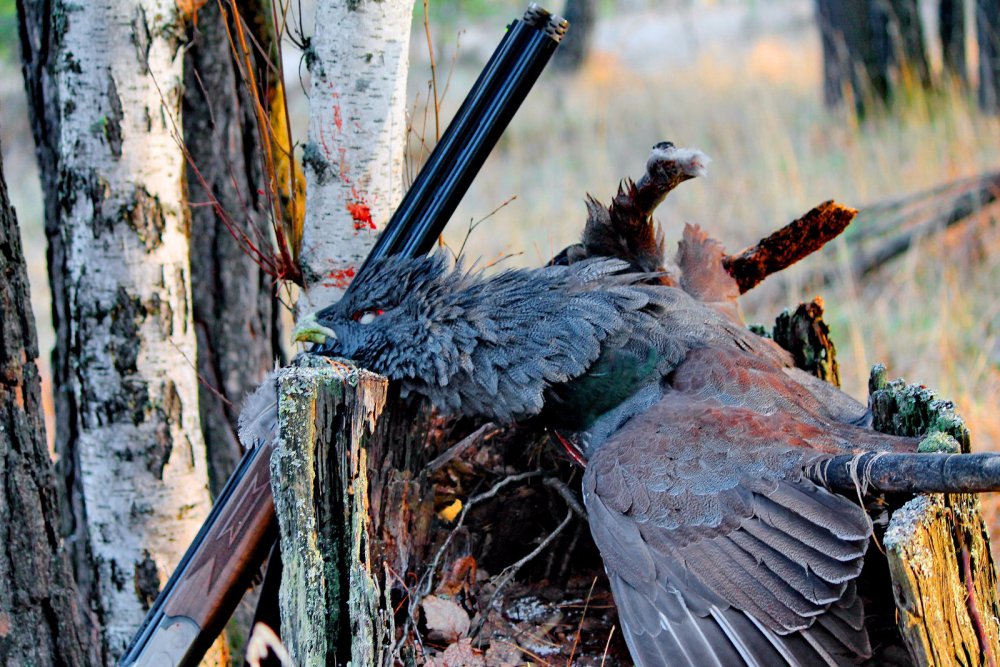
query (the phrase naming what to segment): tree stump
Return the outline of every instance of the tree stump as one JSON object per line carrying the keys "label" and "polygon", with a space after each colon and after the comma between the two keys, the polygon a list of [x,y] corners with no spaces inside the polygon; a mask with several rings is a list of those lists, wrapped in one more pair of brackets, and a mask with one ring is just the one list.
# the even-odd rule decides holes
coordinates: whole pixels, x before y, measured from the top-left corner
{"label": "tree stump", "polygon": [[418,470],[425,464],[421,449],[412,445],[421,442],[427,419],[422,410],[392,396],[386,379],[367,371],[329,363],[321,359],[306,357],[278,374],[280,439],[270,463],[284,568],[279,598],[283,639],[296,666],[339,664],[391,665],[395,641],[391,575],[409,570],[409,560],[419,561],[425,550],[424,536],[434,507],[425,479],[415,479],[410,470]]}
{"label": "tree stump", "polygon": [[[281,594],[282,636],[296,665],[356,664],[385,665],[422,659],[431,664],[517,664],[533,654],[529,636],[545,637],[549,649],[577,664],[628,664],[626,648],[611,641],[616,620],[599,559],[583,523],[536,565],[517,572],[518,582],[504,588],[506,567],[562,528],[553,526],[566,510],[565,501],[547,487],[560,479],[564,490],[578,484],[578,467],[552,458],[559,448],[530,443],[531,429],[484,432],[466,421],[449,429],[439,420],[431,421],[424,409],[399,400],[385,380],[366,371],[303,356],[297,366],[278,373],[281,438],[272,461],[272,479],[285,565]],[[996,580],[977,500],[971,496],[905,497],[877,498],[868,505],[886,551],[870,548],[860,584],[875,655],[872,664],[992,664],[989,652],[998,640]],[[876,429],[895,433],[938,433],[925,442],[950,443],[968,452],[968,433],[948,402],[939,401],[925,388],[885,382],[883,369],[873,376],[871,401]],[[783,314],[771,335],[795,351],[799,364],[828,381],[837,379],[835,352],[822,319],[822,303],[815,302]],[[525,607],[562,610],[556,615],[524,615]],[[889,530],[884,536],[877,515],[893,511]],[[587,612],[595,585],[601,602]],[[576,616],[567,611],[582,600],[588,601]],[[455,433],[472,433],[456,445]],[[440,437],[427,439],[428,425]]]}

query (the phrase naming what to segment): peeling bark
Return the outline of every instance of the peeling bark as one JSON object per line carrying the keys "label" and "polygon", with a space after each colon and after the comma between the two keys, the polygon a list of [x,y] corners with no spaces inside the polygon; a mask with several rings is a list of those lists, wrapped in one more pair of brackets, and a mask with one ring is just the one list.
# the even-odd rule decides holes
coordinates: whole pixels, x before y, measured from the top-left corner
{"label": "peeling bark", "polygon": [[57,445],[70,498],[74,565],[82,593],[98,618],[105,661],[115,661],[142,620],[149,603],[190,542],[209,509],[206,455],[199,424],[195,334],[192,324],[188,218],[184,206],[184,161],[174,135],[180,128],[183,29],[174,3],[166,0],[106,0],[84,3],[55,1],[23,2],[21,28],[25,71],[46,196],[46,219],[58,344],[53,367],[57,409]]}
{"label": "peeling bark", "polygon": [[302,268],[308,292],[298,307],[304,313],[338,300],[402,197],[402,172],[406,130],[405,113],[409,39],[413,0],[356,0],[352,2],[321,0],[316,7],[316,29],[306,61],[311,74],[309,139],[302,155],[307,182],[306,217],[303,236]]}

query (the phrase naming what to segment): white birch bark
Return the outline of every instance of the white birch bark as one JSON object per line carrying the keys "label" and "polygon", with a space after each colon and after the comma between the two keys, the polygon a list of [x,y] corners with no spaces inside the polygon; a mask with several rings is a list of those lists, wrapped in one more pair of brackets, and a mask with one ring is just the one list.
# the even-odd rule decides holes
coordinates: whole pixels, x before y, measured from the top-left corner
{"label": "white birch bark", "polygon": [[307,290],[299,305],[300,313],[337,301],[402,197],[402,172],[406,135],[406,79],[413,0],[318,0],[313,50],[307,58],[311,75],[309,139],[303,158],[307,182],[306,215],[301,259]]}
{"label": "white birch bark", "polygon": [[92,0],[54,3],[57,47],[54,51],[59,105],[59,238],[65,265],[61,267],[69,340],[60,340],[72,371],[60,390],[71,393],[69,451],[76,493],[77,538],[85,539],[94,565],[86,586],[100,622],[107,662],[116,662],[158,591],[197,532],[210,507],[204,443],[200,432],[189,262],[189,226],[185,211],[184,160],[173,134],[180,123],[184,31],[173,0]]}

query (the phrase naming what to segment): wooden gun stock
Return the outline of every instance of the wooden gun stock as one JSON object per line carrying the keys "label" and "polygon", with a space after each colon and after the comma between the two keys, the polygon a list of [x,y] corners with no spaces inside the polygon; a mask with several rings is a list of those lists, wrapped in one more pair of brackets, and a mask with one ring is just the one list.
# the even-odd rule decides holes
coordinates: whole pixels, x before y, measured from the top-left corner
{"label": "wooden gun stock", "polygon": [[[207,520],[159,596],[120,662],[120,666],[183,667],[197,664],[233,612],[276,540],[276,525],[269,469],[271,444],[263,444],[248,451],[216,501]],[[521,20],[514,21],[383,232],[357,275],[361,275],[373,259],[399,254],[416,257],[429,251],[485,160],[559,44],[569,24],[532,3]]]}

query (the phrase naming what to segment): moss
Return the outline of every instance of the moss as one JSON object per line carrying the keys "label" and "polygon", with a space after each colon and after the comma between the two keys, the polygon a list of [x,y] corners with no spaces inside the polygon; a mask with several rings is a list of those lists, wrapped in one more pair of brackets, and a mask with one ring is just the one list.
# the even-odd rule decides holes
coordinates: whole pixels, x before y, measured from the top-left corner
{"label": "moss", "polygon": [[960,449],[959,443],[951,436],[944,432],[936,431],[927,434],[920,442],[917,451],[920,453],[959,453]]}

